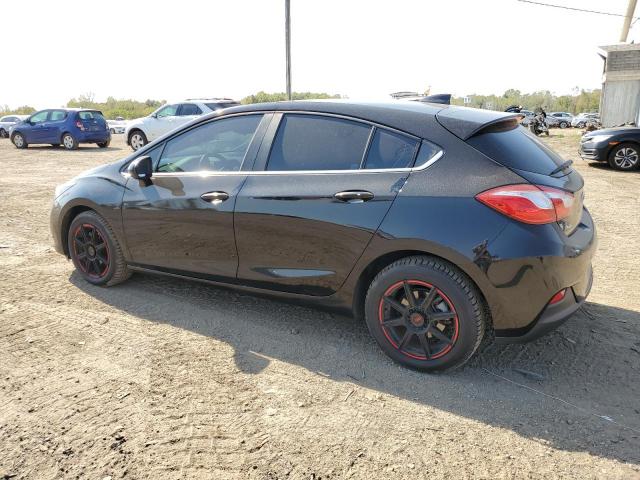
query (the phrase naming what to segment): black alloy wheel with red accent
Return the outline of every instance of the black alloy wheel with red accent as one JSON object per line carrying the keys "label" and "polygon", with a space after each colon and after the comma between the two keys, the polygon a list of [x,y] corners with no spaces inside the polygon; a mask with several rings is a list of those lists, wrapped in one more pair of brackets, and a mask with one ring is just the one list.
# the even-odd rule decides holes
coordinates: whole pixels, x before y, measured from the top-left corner
{"label": "black alloy wheel with red accent", "polygon": [[81,213],[72,220],[68,232],[68,251],[76,269],[88,282],[97,285],[113,285],[125,280],[131,275],[127,267],[118,242],[111,228],[105,220],[94,211],[86,211]]}
{"label": "black alloy wheel with red accent", "polygon": [[441,259],[424,256],[404,258],[393,263],[381,271],[371,283],[365,303],[365,311],[368,328],[385,353],[400,364],[412,368],[427,371],[450,369],[463,364],[477,349],[484,335],[486,321],[482,299],[473,282],[457,268]]}

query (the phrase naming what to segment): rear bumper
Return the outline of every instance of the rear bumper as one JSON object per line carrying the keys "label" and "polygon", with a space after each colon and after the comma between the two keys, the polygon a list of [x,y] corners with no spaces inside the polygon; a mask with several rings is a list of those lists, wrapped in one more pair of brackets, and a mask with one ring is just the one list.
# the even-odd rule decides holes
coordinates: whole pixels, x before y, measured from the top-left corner
{"label": "rear bumper", "polygon": [[77,141],[80,143],[102,143],[111,140],[111,134],[109,130],[104,131],[92,132],[89,131],[81,132],[77,133]]}
{"label": "rear bumper", "polygon": [[500,344],[517,343],[525,343],[538,339],[561,325],[579,309],[585,301],[591,289],[593,277],[591,268],[590,267],[585,277],[580,283],[568,288],[564,299],[559,303],[552,305],[547,305],[530,327],[518,331],[504,332],[496,332],[496,336],[495,341]]}

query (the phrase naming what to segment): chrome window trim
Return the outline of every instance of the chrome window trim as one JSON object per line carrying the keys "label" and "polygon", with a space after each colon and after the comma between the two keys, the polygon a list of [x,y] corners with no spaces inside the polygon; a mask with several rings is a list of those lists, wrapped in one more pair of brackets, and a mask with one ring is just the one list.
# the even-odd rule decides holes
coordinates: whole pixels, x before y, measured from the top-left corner
{"label": "chrome window trim", "polygon": [[[173,177],[177,176],[184,177],[202,177],[217,176],[240,175],[252,176],[257,175],[333,175],[355,174],[357,175],[368,174],[391,173],[408,173],[422,171],[428,168],[440,159],[444,154],[443,150],[440,150],[430,159],[422,165],[417,167],[390,169],[364,169],[342,170],[319,170],[271,171],[250,171],[219,172],[211,171],[189,172],[154,172],[152,177]],[[128,174],[125,170],[122,174],[128,177]]]}

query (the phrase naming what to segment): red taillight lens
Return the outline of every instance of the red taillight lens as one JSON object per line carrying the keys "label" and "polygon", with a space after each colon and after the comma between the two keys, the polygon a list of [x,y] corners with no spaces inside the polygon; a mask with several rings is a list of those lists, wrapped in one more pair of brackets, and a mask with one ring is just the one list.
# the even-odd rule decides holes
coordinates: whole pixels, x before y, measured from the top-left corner
{"label": "red taillight lens", "polygon": [[569,216],[574,203],[574,197],[571,193],[550,187],[525,184],[503,186],[488,190],[477,195],[476,199],[482,203],[513,219],[530,224],[544,224],[556,222]]}
{"label": "red taillight lens", "polygon": [[566,294],[567,289],[563,289],[555,294],[551,299],[549,302],[550,305],[558,303],[564,299]]}
{"label": "red taillight lens", "polygon": [[83,131],[84,130],[84,126],[81,121],[77,121],[76,123],[76,127]]}

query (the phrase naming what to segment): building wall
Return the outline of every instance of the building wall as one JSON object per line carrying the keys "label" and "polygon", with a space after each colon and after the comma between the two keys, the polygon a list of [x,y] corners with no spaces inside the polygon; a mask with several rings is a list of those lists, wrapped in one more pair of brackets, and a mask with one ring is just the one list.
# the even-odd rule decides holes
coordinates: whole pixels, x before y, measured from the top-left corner
{"label": "building wall", "polygon": [[616,80],[618,81],[607,80],[604,85],[602,94],[601,111],[601,120],[604,127],[609,127],[626,123],[634,122],[638,123],[638,117],[640,110],[640,80]]}

